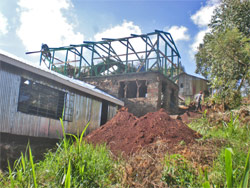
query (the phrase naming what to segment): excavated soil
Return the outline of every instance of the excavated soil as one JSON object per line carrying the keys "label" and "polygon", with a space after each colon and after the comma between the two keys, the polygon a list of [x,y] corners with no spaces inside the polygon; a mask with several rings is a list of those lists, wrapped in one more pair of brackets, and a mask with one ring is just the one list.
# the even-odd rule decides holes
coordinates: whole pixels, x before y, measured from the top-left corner
{"label": "excavated soil", "polygon": [[126,108],[122,108],[116,115],[114,118],[109,121],[104,125],[98,129],[89,134],[86,138],[87,141],[91,143],[96,144],[106,143],[107,145],[114,154],[124,154],[129,155],[134,153],[142,148],[154,143],[159,140],[163,141],[167,144],[170,149],[181,143],[189,144],[195,142],[195,139],[199,138],[202,136],[191,129],[180,120],[172,119],[164,109],[160,109],[159,111],[149,113],[139,118],[128,112]]}

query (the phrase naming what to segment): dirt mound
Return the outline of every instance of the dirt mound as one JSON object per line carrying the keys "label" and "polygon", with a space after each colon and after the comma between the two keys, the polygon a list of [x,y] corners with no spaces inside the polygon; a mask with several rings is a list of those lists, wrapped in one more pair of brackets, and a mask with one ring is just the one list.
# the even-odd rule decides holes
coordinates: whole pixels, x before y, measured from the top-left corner
{"label": "dirt mound", "polygon": [[182,141],[186,144],[193,142],[196,138],[200,138],[201,135],[191,129],[185,125],[182,121],[173,119],[167,114],[165,110],[161,109],[159,111],[146,114],[146,115],[139,118],[128,112],[127,109],[123,108],[118,112],[114,118],[98,129],[94,131],[86,137],[87,141],[95,144],[100,143],[106,143],[113,153],[118,154],[123,151],[126,154],[130,154],[135,152],[143,147],[155,142],[158,140],[165,140],[169,147],[174,146]]}

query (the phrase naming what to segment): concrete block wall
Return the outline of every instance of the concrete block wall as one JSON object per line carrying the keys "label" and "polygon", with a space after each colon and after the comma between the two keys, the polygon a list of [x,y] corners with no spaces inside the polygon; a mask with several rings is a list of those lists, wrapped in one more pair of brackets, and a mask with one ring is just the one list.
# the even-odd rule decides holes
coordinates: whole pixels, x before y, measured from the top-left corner
{"label": "concrete block wall", "polygon": [[[163,108],[172,113],[177,112],[178,108],[178,86],[173,82],[160,73],[150,72],[145,73],[138,73],[119,75],[111,76],[107,76],[88,78],[82,79],[86,82],[94,85],[106,92],[118,98],[120,97],[119,92],[120,83],[123,82],[138,81],[145,80],[147,88],[147,93],[145,97],[130,98],[120,98],[120,99],[124,101],[126,106],[130,112],[137,116],[142,116],[149,112],[153,112]],[[165,87],[165,92],[161,92],[163,87]],[[174,91],[174,96],[171,97],[172,91]],[[171,105],[171,103],[176,105]]]}

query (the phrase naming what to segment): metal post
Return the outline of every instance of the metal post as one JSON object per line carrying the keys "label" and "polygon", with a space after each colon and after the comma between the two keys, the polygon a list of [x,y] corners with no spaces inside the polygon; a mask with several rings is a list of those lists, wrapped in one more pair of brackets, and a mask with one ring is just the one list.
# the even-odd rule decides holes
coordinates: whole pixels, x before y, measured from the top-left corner
{"label": "metal post", "polygon": [[147,47],[148,45],[147,44],[148,40],[147,42],[148,38],[146,36],[146,44],[145,55],[144,64],[145,62],[145,67],[146,71],[145,69],[146,72],[148,70],[147,59]]}
{"label": "metal post", "polygon": [[66,52],[65,64],[64,69],[64,75],[67,75],[67,68],[68,54],[68,49]]}
{"label": "metal post", "polygon": [[[55,51],[54,49],[53,52],[51,64],[49,64],[49,69],[51,70],[52,67],[54,63],[54,59]],[[51,66],[50,67],[50,65],[51,65]]]}
{"label": "metal post", "polygon": [[78,72],[78,77],[80,77],[81,68],[82,62],[82,56],[83,50],[83,46],[81,46],[80,57],[79,70],[78,69],[79,74]]}
{"label": "metal post", "polygon": [[171,80],[173,80],[173,69],[174,69],[173,65],[174,61],[173,63],[174,58],[173,54],[173,50],[171,48],[171,62],[172,60],[171,69]]}
{"label": "metal post", "polygon": [[159,56],[160,58],[159,53],[159,35],[157,32],[157,60],[158,72],[160,68],[159,64],[160,62]]}
{"label": "metal post", "polygon": [[92,50],[91,65],[91,76],[93,76],[93,73],[94,69],[93,71],[94,65],[94,43],[92,46],[93,49]]}
{"label": "metal post", "polygon": [[125,71],[127,74],[128,68],[127,69],[128,64],[128,41],[127,39],[126,52],[126,62]]}
{"label": "metal post", "polygon": [[180,63],[179,56],[177,58],[178,65],[177,72],[178,77],[179,75],[180,67]]}
{"label": "metal post", "polygon": [[[165,57],[165,75],[167,75],[167,59]],[[165,55],[167,58],[167,43],[165,43]]]}
{"label": "metal post", "polygon": [[[110,55],[111,51],[111,42],[109,42],[108,55],[108,60],[107,64],[109,65],[111,62],[110,57],[111,53]],[[107,68],[107,76],[109,74],[109,70]]]}
{"label": "metal post", "polygon": [[43,53],[41,49],[40,61],[40,64],[39,65],[41,66],[42,59],[42,55]]}

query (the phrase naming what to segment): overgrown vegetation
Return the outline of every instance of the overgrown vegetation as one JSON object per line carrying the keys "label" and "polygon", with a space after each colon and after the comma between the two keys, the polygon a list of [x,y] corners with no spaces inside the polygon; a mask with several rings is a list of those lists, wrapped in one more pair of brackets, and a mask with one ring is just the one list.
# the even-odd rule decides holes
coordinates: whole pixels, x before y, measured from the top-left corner
{"label": "overgrown vegetation", "polygon": [[245,164],[247,157],[247,153],[250,147],[250,126],[247,124],[241,124],[240,120],[238,115],[234,115],[231,112],[230,121],[225,123],[224,121],[220,124],[217,123],[217,121],[211,122],[209,123],[207,117],[203,115],[203,118],[196,120],[189,125],[194,129],[198,131],[203,134],[203,140],[208,140],[212,139],[217,140],[223,140],[223,145],[219,148],[220,150],[217,160],[213,161],[213,166],[208,168],[208,180],[211,184],[216,185],[220,187],[226,186],[225,182],[226,178],[226,174],[225,151],[226,148],[231,148],[230,151],[234,151],[233,160],[232,164],[234,168],[233,174],[235,182],[240,183],[242,177],[244,172]]}
{"label": "overgrown vegetation", "polygon": [[207,110],[203,114],[202,118],[193,121],[190,125],[193,129],[203,134],[203,138],[199,141],[204,143],[212,141],[215,143],[222,143],[217,145],[217,151],[212,151],[218,153],[216,158],[212,161],[211,165],[200,163],[191,159],[188,160],[183,156],[179,154],[169,155],[165,155],[164,166],[165,166],[162,175],[162,180],[167,183],[171,187],[175,186],[188,187],[239,187],[248,187],[250,182],[249,175],[250,168],[249,164],[250,144],[250,124],[242,124],[237,114],[231,113],[229,122],[222,121],[219,125],[217,121],[211,122],[208,121]]}

